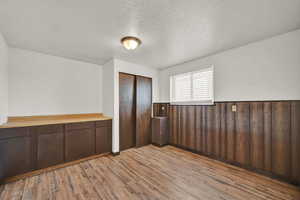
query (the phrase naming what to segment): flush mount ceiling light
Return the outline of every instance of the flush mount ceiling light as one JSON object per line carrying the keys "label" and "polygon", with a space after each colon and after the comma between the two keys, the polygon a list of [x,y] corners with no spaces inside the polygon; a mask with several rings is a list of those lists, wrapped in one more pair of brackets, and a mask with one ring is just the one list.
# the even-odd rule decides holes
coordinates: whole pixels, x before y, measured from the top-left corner
{"label": "flush mount ceiling light", "polygon": [[121,41],[122,45],[128,50],[133,50],[137,48],[141,43],[141,40],[135,37],[129,36],[127,36],[121,39]]}

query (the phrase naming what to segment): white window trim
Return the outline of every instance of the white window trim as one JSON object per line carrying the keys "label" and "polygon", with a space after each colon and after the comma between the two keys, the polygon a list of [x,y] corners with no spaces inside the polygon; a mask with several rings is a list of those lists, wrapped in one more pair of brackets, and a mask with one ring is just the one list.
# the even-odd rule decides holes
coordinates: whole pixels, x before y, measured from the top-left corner
{"label": "white window trim", "polygon": [[[212,66],[207,68],[193,71],[185,73],[175,74],[171,76],[170,77],[170,104],[173,105],[214,105],[214,66]],[[204,101],[206,100],[201,101],[195,100],[197,101],[174,101],[174,99],[173,99],[175,96],[174,80],[176,76],[181,76],[185,75],[190,74],[201,72],[206,72],[208,71],[212,71],[211,90],[212,94],[212,99],[210,100]],[[193,88],[193,79],[191,82],[191,88]],[[193,97],[193,91],[192,89],[192,94],[191,94]]]}

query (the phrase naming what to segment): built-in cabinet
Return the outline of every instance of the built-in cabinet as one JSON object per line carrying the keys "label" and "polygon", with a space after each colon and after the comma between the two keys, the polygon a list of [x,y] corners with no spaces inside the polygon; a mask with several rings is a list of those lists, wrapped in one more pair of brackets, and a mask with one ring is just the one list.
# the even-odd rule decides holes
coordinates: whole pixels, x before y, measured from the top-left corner
{"label": "built-in cabinet", "polygon": [[0,178],[3,182],[4,178],[15,176],[21,174],[35,170],[49,167],[67,162],[76,160],[98,154],[111,152],[112,146],[112,124],[111,120],[103,120],[103,121],[60,124],[37,126],[18,128],[4,128],[0,129]]}

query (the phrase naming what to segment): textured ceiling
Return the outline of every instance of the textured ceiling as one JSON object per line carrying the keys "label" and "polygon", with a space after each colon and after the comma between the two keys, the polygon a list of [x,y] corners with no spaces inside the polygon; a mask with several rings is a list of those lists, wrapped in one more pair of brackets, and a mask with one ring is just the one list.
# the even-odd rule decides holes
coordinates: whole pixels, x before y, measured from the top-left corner
{"label": "textured ceiling", "polygon": [[[136,63],[158,68],[166,67],[211,54],[300,28],[300,0],[0,0],[0,30],[7,40],[10,46],[27,49],[54,55],[100,64],[104,63],[114,57]],[[143,42],[141,47],[133,51],[127,51],[120,44],[120,39],[127,35],[138,36]]]}

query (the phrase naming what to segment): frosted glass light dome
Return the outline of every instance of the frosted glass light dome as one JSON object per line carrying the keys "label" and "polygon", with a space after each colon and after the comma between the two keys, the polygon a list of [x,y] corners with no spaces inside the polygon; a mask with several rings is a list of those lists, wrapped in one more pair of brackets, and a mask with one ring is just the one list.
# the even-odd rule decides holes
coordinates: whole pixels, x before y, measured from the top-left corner
{"label": "frosted glass light dome", "polygon": [[141,43],[141,40],[135,37],[129,36],[122,38],[121,41],[122,45],[128,50],[133,50],[137,48]]}

